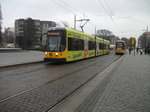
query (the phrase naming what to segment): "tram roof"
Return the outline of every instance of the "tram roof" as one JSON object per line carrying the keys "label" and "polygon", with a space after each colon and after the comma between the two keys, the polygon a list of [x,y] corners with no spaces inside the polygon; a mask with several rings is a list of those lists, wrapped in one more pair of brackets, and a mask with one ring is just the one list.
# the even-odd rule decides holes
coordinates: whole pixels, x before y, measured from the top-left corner
{"label": "tram roof", "polygon": [[116,40],[116,42],[124,42],[126,41],[120,40]]}
{"label": "tram roof", "polygon": [[[91,37],[95,37],[89,34],[87,34],[83,32],[73,29],[65,27],[53,27],[49,29],[48,28],[48,32],[50,30],[66,30],[72,32],[77,33],[81,35],[85,35]],[[98,39],[103,40],[105,41],[103,42],[107,42],[110,43],[110,41],[103,39],[99,37],[97,37]]]}

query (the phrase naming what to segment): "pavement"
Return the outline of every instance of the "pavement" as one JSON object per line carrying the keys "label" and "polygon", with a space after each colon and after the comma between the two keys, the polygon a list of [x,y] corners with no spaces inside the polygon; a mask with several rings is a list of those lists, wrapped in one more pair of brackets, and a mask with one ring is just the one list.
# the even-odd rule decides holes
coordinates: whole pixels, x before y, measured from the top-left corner
{"label": "pavement", "polygon": [[39,61],[43,61],[43,59],[44,53],[40,51],[21,51],[17,52],[10,52],[0,53],[0,67],[13,65],[27,63],[35,62]]}
{"label": "pavement", "polygon": [[[78,88],[79,85],[84,84],[85,80],[89,80],[94,72],[97,73],[101,67],[103,63],[107,60],[102,61],[96,65],[86,69],[79,73],[75,72],[74,74],[50,84],[45,85],[32,91],[27,93],[21,94],[17,97],[11,98],[10,100],[2,101],[0,103],[0,112],[39,112],[47,110],[49,112],[150,112],[150,55],[146,55],[134,54],[132,53],[131,55],[127,54],[123,56],[102,72],[100,73],[77,91],[67,98],[62,102],[58,104],[50,110],[47,109],[54,105],[53,103],[59,102],[64,96],[64,95],[68,94]],[[18,59],[19,61],[20,56],[28,58],[30,57],[30,60],[37,59],[34,57],[38,57],[41,52],[31,51],[27,52],[20,52],[20,55],[16,54],[17,56],[13,55],[15,61],[18,55]],[[9,59],[4,57],[6,53],[4,53],[3,58]],[[108,57],[107,62],[111,61]],[[0,53],[0,64],[1,62],[1,55]],[[67,69],[62,68],[63,71]],[[10,57],[11,59],[11,54]]]}
{"label": "pavement", "polygon": [[[0,88],[1,92],[0,98],[1,96],[0,105],[0,112],[45,112],[51,108],[56,104],[73,92],[83,84],[101,71],[107,66],[119,57],[115,55],[111,54],[111,55],[102,56],[80,61],[68,63],[66,64],[42,64],[31,67],[33,66],[31,66],[19,69],[12,69],[5,71],[5,70],[0,73]],[[80,99],[79,97],[78,100]]]}
{"label": "pavement", "polygon": [[47,112],[150,112],[150,55],[145,55],[135,54],[135,57],[133,53],[131,55],[127,54],[125,55],[114,63],[101,73],[99,74],[88,83],[81,88],[76,92],[69,97],[63,102],[59,104],[52,109]]}

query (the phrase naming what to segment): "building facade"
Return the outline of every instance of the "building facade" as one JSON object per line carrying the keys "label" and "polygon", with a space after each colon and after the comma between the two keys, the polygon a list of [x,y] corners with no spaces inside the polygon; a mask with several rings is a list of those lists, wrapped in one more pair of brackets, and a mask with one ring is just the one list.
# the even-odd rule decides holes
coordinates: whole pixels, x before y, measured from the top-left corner
{"label": "building facade", "polygon": [[138,39],[138,47],[143,48],[143,49],[150,48],[150,32],[144,32]]}
{"label": "building facade", "polygon": [[32,48],[32,47],[40,44],[40,38],[42,34],[46,33],[49,28],[57,26],[56,25],[56,23],[52,21],[42,21],[30,18],[26,19],[19,19],[15,20],[15,31],[16,43],[19,47],[26,48]]}

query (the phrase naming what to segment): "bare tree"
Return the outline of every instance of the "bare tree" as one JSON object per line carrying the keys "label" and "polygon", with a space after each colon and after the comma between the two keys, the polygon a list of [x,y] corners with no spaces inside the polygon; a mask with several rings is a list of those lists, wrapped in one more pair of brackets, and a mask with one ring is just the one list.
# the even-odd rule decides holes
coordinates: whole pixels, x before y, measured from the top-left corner
{"label": "bare tree", "polygon": [[110,41],[113,36],[113,33],[111,31],[104,29],[100,30],[97,30],[96,36]]}
{"label": "bare tree", "polygon": [[103,30],[97,30],[97,32],[96,36],[101,37],[105,39],[106,39],[114,34],[110,31],[105,29],[101,29]]}
{"label": "bare tree", "polygon": [[15,33],[12,28],[8,27],[9,28],[5,28],[4,35],[5,41],[7,44],[10,43],[14,43],[15,39]]}

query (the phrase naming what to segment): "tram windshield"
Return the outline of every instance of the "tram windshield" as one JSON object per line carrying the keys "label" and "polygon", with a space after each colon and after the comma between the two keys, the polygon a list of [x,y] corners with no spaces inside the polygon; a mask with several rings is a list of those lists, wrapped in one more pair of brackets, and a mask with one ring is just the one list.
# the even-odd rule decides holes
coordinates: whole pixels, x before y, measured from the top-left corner
{"label": "tram windshield", "polygon": [[116,44],[116,50],[121,50],[125,49],[124,46],[125,48],[124,43],[120,42],[119,42],[117,43]]}
{"label": "tram windshield", "polygon": [[66,44],[65,40],[65,36],[64,35],[60,35],[56,33],[50,34],[49,32],[48,35],[46,49],[47,51],[56,52],[60,52],[65,50],[66,46],[65,44]]}

